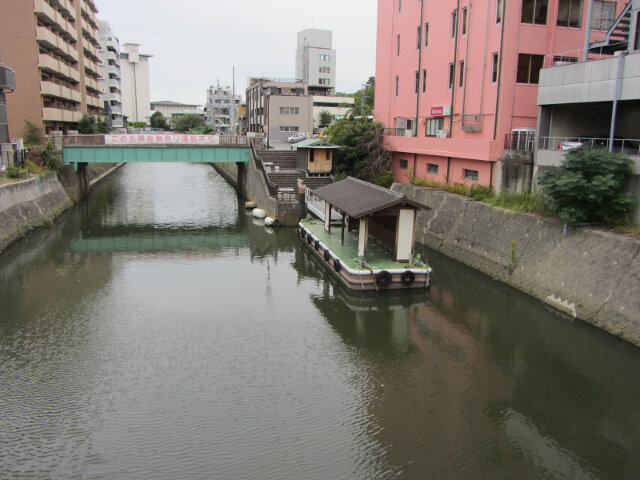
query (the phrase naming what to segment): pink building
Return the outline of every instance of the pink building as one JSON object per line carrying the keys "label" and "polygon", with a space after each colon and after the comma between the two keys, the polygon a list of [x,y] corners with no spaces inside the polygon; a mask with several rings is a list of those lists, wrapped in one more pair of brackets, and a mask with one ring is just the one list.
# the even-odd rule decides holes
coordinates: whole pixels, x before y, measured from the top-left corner
{"label": "pink building", "polygon": [[[420,178],[452,183],[495,185],[495,164],[505,151],[505,141],[513,130],[535,131],[538,110],[536,102],[540,68],[564,62],[574,62],[583,57],[589,0],[487,0],[482,2],[466,0],[378,0],[378,13],[375,117],[387,126],[385,142],[394,155],[393,171],[397,182],[407,182],[411,173]],[[627,2],[593,0],[590,41],[601,40]]]}

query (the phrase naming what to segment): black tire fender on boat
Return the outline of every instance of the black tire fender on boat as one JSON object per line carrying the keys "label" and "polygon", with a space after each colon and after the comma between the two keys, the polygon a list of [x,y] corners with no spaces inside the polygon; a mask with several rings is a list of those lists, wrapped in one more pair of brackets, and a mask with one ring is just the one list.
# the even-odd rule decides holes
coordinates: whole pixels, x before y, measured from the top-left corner
{"label": "black tire fender on boat", "polygon": [[324,257],[325,261],[327,261],[328,262],[330,258],[330,254],[328,250],[328,249],[325,248],[324,253]]}
{"label": "black tire fender on boat", "polygon": [[333,265],[333,267],[336,272],[340,272],[340,271],[342,267],[341,262],[337,259],[339,258],[334,258]]}
{"label": "black tire fender on boat", "polygon": [[309,233],[307,236],[307,243],[310,244],[311,244],[313,239],[312,240],[312,235]]}
{"label": "black tire fender on boat", "polygon": [[317,252],[319,248],[319,240],[316,239],[314,243],[314,247]]}
{"label": "black tire fender on boat", "polygon": [[415,275],[412,271],[408,270],[405,270],[401,275],[401,280],[402,284],[407,285],[411,285],[415,280]]}
{"label": "black tire fender on boat", "polygon": [[302,228],[300,228],[300,236],[303,240],[305,237],[305,230]]}
{"label": "black tire fender on boat", "polygon": [[389,285],[392,281],[392,277],[390,273],[389,272],[385,270],[381,270],[381,271],[377,273],[375,277],[376,279],[376,284],[381,287],[385,287]]}

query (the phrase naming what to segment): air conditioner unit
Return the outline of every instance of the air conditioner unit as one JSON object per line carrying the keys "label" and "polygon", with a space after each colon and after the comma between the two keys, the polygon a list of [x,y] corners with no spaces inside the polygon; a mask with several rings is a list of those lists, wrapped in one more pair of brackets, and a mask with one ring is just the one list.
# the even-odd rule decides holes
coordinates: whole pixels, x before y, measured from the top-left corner
{"label": "air conditioner unit", "polygon": [[436,137],[439,138],[447,138],[447,132],[444,130],[437,130],[436,133]]}

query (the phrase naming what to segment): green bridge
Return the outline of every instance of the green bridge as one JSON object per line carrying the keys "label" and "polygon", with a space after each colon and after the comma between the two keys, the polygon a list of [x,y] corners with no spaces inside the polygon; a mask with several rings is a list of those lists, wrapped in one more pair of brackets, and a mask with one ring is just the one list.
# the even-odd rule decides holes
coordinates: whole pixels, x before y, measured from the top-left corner
{"label": "green bridge", "polygon": [[90,163],[121,163],[144,162],[178,162],[201,163],[213,163],[224,162],[247,163],[249,159],[249,147],[211,146],[182,146],[158,145],[156,146],[67,146],[63,147],[64,162],[69,164]]}

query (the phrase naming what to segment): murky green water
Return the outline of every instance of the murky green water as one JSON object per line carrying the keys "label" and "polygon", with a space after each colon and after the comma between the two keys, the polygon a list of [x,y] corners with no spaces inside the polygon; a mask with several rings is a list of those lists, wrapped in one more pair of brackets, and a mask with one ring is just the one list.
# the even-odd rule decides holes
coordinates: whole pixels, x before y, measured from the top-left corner
{"label": "murky green water", "polygon": [[130,164],[111,176],[80,206],[55,227],[35,234],[0,258],[0,478],[165,479],[415,479],[640,478],[640,351],[599,331],[551,312],[544,305],[426,250],[435,271],[431,292],[362,297],[345,292],[306,250],[291,228],[269,231],[245,215],[243,203],[208,165]]}

